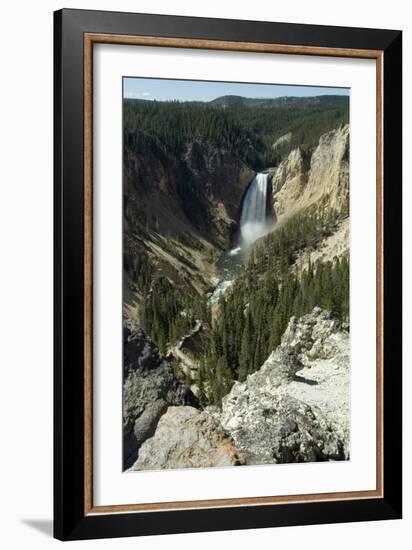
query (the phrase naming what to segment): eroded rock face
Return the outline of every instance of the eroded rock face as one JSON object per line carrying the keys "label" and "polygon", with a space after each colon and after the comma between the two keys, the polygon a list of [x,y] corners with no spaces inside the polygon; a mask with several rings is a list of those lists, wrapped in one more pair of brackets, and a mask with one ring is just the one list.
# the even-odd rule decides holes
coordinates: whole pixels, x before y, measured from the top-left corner
{"label": "eroded rock face", "polygon": [[233,439],[223,431],[215,417],[207,412],[198,410],[190,406],[180,407],[171,406],[160,419],[155,434],[143,444],[140,449],[138,459],[128,471],[208,467],[219,467],[239,465],[244,464],[244,458],[234,444]]}
{"label": "eroded rock face", "polygon": [[338,222],[335,231],[331,234],[323,238],[315,248],[308,254],[306,249],[302,249],[297,255],[294,267],[298,273],[309,268],[310,262],[313,266],[318,261],[325,262],[332,261],[336,258],[349,257],[350,231],[350,221],[348,217]]}
{"label": "eroded rock face", "polygon": [[[281,197],[287,193],[289,201],[297,201],[307,181],[307,175],[306,173],[309,167],[307,162],[305,162],[301,149],[298,148],[291,151],[286,159],[281,162],[274,173],[272,180],[272,190],[279,214],[283,213],[281,206]],[[282,188],[285,188],[284,192],[279,195]]]}
{"label": "eroded rock face", "polygon": [[281,344],[274,353],[286,354],[290,355],[292,363],[297,367],[305,366],[312,363],[316,360],[331,357],[336,353],[337,348],[334,344],[334,339],[330,337],[342,330],[341,323],[331,315],[331,313],[316,306],[311,313],[298,318],[292,317],[285,332],[282,337]]}
{"label": "eroded rock face", "polygon": [[348,157],[349,137],[349,126],[347,125],[341,128],[328,132],[321,136],[318,147],[315,150],[311,159],[310,171],[307,188],[305,194],[308,201],[323,196],[327,197],[328,203],[330,207],[340,211],[348,197],[349,191],[349,161]]}
{"label": "eroded rock face", "polygon": [[217,258],[227,249],[237,227],[242,196],[255,173],[233,153],[213,146],[207,142],[195,140],[187,144],[179,159],[171,158],[156,144],[144,151],[136,147],[132,138],[125,140],[124,153],[124,246],[125,268],[124,287],[125,313],[138,319],[142,312],[142,307],[139,284],[134,269],[136,256],[143,256],[153,269],[151,281],[159,274],[165,274],[179,288],[204,292],[216,283],[217,271],[210,258]]}
{"label": "eroded rock face", "polygon": [[349,335],[327,311],[315,308],[311,314],[291,319],[280,346],[271,355],[259,371],[249,376],[243,384],[236,382],[231,391],[223,400],[220,420],[224,429],[231,434],[238,449],[244,456],[247,464],[302,462],[325,460],[342,460],[349,457]]}
{"label": "eroded rock face", "polygon": [[136,460],[140,447],[144,441],[153,435],[160,417],[165,413],[169,405],[187,405],[198,406],[197,400],[189,388],[178,381],[171,365],[160,353],[151,340],[135,322],[129,319],[124,319],[124,372],[123,395],[123,428],[124,446],[123,451],[125,468],[130,467]]}
{"label": "eroded rock face", "polygon": [[[205,142],[195,141],[187,145],[184,159],[188,170],[184,177],[189,177],[199,198],[204,204],[204,209],[210,216],[207,229],[208,233],[216,226],[216,239],[220,239],[225,247],[227,246],[227,236],[231,226],[236,224],[239,216],[239,207],[243,195],[247,187],[254,177],[256,173],[248,167],[229,151],[218,149]],[[192,216],[194,225],[202,223],[192,210],[188,215]],[[185,193],[181,200],[185,203]],[[200,216],[204,218],[204,211],[202,211]]]}
{"label": "eroded rock face", "polygon": [[349,162],[348,157],[349,135],[349,126],[345,125],[322,135],[317,146],[309,160],[305,156],[299,148],[290,152],[289,156],[280,163],[272,178],[273,203],[277,218],[281,222],[297,212],[317,202],[321,201],[330,208],[341,211],[347,202],[349,191]]}
{"label": "eroded rock face", "polygon": [[[344,458],[343,443],[336,435],[322,414],[305,403],[296,399],[289,395],[273,394],[268,391],[263,390],[256,394],[247,393],[245,398],[242,388],[235,387],[225,405],[225,415],[222,420],[226,429],[230,431],[239,450],[244,454],[247,464],[260,464],[308,462],[333,459],[338,460]],[[234,413],[229,419],[227,415],[229,409]]]}
{"label": "eroded rock face", "polygon": [[272,145],[272,149],[275,150],[279,148],[282,145],[291,141],[292,136],[292,132],[289,132],[279,137]]}

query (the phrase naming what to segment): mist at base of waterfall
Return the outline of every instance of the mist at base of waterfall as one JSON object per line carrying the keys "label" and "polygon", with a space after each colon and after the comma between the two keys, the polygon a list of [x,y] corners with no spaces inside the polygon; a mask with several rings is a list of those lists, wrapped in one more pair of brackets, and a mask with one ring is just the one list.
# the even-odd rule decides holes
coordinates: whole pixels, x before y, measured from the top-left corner
{"label": "mist at base of waterfall", "polygon": [[249,221],[244,224],[241,228],[241,248],[246,249],[250,247],[255,241],[264,236],[268,234],[273,228],[273,223],[269,223],[266,221],[262,222],[258,221]]}

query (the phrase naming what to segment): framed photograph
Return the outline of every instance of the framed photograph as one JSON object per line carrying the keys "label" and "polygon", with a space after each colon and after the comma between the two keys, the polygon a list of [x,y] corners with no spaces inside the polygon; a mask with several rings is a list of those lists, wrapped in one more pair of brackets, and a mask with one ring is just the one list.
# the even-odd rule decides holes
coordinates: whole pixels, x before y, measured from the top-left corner
{"label": "framed photograph", "polygon": [[401,172],[402,34],[398,31],[75,10],[55,12],[55,537],[66,540],[401,518],[402,503],[401,388]]}

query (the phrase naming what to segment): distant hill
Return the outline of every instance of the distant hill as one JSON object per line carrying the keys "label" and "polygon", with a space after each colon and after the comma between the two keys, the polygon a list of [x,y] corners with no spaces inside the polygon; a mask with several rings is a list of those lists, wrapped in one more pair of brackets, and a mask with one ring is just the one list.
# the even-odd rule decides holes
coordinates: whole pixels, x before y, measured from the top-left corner
{"label": "distant hill", "polygon": [[284,96],[276,98],[250,98],[234,95],[225,95],[217,98],[209,102],[210,105],[228,107],[264,107],[268,108],[273,107],[308,107],[344,106],[348,104],[349,96],[333,95],[328,95],[301,97],[295,96]]}
{"label": "distant hill", "polygon": [[209,104],[216,106],[242,106],[246,104],[251,99],[245,97],[234,95],[224,95],[226,96],[221,96],[215,99],[210,101]]}

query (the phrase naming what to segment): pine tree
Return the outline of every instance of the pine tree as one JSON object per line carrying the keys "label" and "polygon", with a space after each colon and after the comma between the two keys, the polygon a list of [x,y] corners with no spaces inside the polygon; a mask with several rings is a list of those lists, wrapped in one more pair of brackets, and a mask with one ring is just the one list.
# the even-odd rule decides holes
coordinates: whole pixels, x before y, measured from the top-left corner
{"label": "pine tree", "polygon": [[245,317],[246,317],[244,328],[242,334],[240,352],[239,356],[238,381],[244,381],[249,373],[252,371],[253,363],[253,354],[254,342],[252,337],[253,329],[250,307],[248,307]]}

